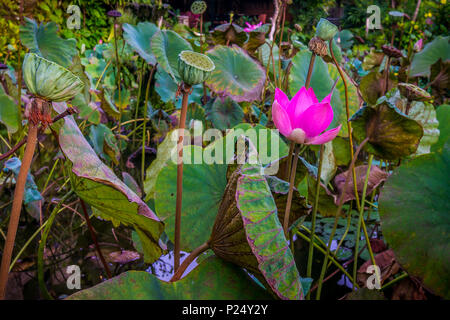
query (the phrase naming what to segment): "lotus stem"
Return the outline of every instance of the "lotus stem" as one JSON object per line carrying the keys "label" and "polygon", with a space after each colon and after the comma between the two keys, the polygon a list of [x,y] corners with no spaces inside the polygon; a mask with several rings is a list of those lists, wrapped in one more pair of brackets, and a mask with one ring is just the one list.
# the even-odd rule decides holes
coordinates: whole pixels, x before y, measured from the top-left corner
{"label": "lotus stem", "polygon": [[201,254],[210,248],[209,243],[205,242],[197,248],[192,251],[185,259],[178,269],[176,271],[172,277],[169,282],[174,282],[179,280],[182,276],[189,265]]}
{"label": "lotus stem", "polygon": [[145,157],[146,135],[146,125],[147,119],[148,105],[149,91],[151,82],[156,68],[156,63],[152,68],[147,83],[145,95],[144,116],[143,114],[144,122],[143,128],[142,147],[141,169],[141,182],[142,186],[143,186],[145,178]]}
{"label": "lotus stem", "polygon": [[[315,234],[316,222],[316,217],[318,208],[320,185],[321,176],[323,160],[324,144],[322,144],[320,148],[320,152],[318,168],[317,180],[316,184],[315,193],[314,206],[312,215],[311,234],[311,241],[309,247],[308,257],[307,264],[307,278],[311,278],[312,271],[313,251],[314,251],[313,240]],[[306,298],[309,300],[311,295],[309,293]]]}
{"label": "lotus stem", "polygon": [[[349,105],[348,88],[344,73],[343,72],[335,57],[332,47],[332,41],[329,41],[329,50],[333,61],[339,73],[344,85],[345,97],[346,114],[347,120],[347,124],[349,139],[349,146],[351,158],[352,162],[354,158],[353,146],[352,129],[350,120],[349,122],[350,116]],[[352,168],[353,184],[356,202],[359,210],[359,196],[357,190],[356,172],[354,167]]]}
{"label": "lotus stem", "polygon": [[[334,237],[337,227],[339,217],[342,211],[344,196],[346,192],[348,186],[349,178],[349,174],[347,174],[345,180],[343,189],[339,197],[338,202],[338,206],[333,227],[327,246],[327,250],[325,258],[322,267],[321,272],[318,283],[318,287],[316,295],[316,300],[320,299],[322,285],[324,277],[326,272],[332,241]],[[358,147],[351,161],[349,172],[353,169],[357,158],[364,145],[369,141],[369,138],[365,138]]]}
{"label": "lotus stem", "polygon": [[5,246],[3,252],[0,271],[0,300],[4,300],[5,296],[9,270],[11,260],[18,226],[24,194],[24,190],[28,174],[31,164],[37,142],[38,129],[37,124],[35,124],[30,121],[30,125],[27,140],[27,144],[22,161],[22,164],[17,178],[12,207]]}
{"label": "lotus stem", "polygon": [[183,184],[182,186],[183,178],[183,151],[184,133],[186,117],[187,114],[188,100],[191,90],[190,86],[183,83],[181,85],[181,89],[183,93],[182,104],[179,126],[179,137],[177,146],[178,152],[177,175],[177,183],[176,206],[175,228],[174,243],[174,270],[176,273],[180,265],[180,248],[181,226],[181,216],[182,202]]}
{"label": "lotus stem", "polygon": [[[142,89],[143,78],[146,64],[145,62],[146,61],[142,59],[142,61],[139,78],[139,85],[137,99],[136,103],[135,116],[135,117],[133,118],[138,119],[138,114],[140,101],[141,97]],[[134,125],[134,127],[132,140],[133,142],[133,146],[135,146],[135,133],[137,129],[137,125],[135,120]]]}
{"label": "lotus stem", "polygon": [[[117,69],[116,78],[118,89],[118,94],[119,104],[123,103],[122,102],[121,97],[121,80],[120,67],[120,63],[118,53],[117,43],[116,22],[116,18],[114,18],[114,24],[113,28],[114,36],[114,45],[116,61],[116,67]],[[122,109],[119,105],[119,111],[120,115],[119,118],[118,131],[120,135],[121,130],[122,110]]]}
{"label": "lotus stem", "polygon": [[107,274],[108,278],[112,278],[112,274],[102,253],[99,244],[97,240],[96,234],[91,223],[87,210],[85,202],[81,199],[80,200],[81,206],[83,210],[84,217],[89,230],[96,249],[99,257],[104,267],[105,271]]}
{"label": "lotus stem", "polygon": [[300,149],[300,145],[297,145],[295,148],[294,158],[293,161],[290,174],[290,183],[287,201],[285,213],[283,227],[286,238],[288,237],[288,233],[289,221],[290,211],[292,203],[293,191],[295,181],[296,171],[298,160]]}
{"label": "lotus stem", "polygon": [[[367,232],[367,229],[364,222],[364,215],[363,217],[364,209],[364,204],[367,190],[367,186],[370,174],[371,166],[373,159],[373,154],[369,154],[368,166],[365,179],[362,196],[360,209],[359,212],[359,217],[357,230],[357,234],[355,246],[355,254],[353,268],[353,280],[355,285],[356,280],[357,264],[358,252],[360,237],[361,225],[363,225],[363,230],[365,237],[367,246],[372,264],[372,265],[376,266],[376,263],[370,243],[370,238]],[[380,275],[377,272],[376,276],[379,278]]]}

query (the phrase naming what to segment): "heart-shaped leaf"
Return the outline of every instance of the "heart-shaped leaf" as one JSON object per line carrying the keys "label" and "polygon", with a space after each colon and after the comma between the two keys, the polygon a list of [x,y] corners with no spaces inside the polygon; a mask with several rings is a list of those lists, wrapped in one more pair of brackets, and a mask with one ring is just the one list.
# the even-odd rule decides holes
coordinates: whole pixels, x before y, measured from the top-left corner
{"label": "heart-shaped leaf", "polygon": [[123,273],[116,277],[88,289],[82,290],[72,295],[67,299],[74,300],[193,300],[237,300],[252,299],[250,300],[270,299],[268,293],[252,281],[244,271],[235,266],[216,257],[210,257],[205,260],[184,278],[174,283],[167,282],[159,280],[152,274],[142,271],[130,271]]}
{"label": "heart-shaped leaf", "polygon": [[125,23],[122,27],[124,31],[123,36],[126,42],[149,64],[154,65],[156,61],[151,49],[151,40],[154,34],[158,31],[158,27],[154,24],[146,21],[147,22],[140,22],[135,26]]}
{"label": "heart-shaped leaf", "polygon": [[39,55],[64,67],[68,68],[72,63],[72,59],[75,54],[77,54],[76,45],[76,39],[62,39],[57,35],[58,29],[58,25],[54,22],[38,25],[34,20],[25,17],[25,25],[21,26],[20,31],[20,37],[21,41],[30,51]]}
{"label": "heart-shaped leaf", "polygon": [[244,113],[240,105],[229,97],[227,97],[224,99],[217,97],[210,107],[206,109],[206,119],[211,121],[216,129],[222,130],[229,129],[241,123],[244,117]]}
{"label": "heart-shaped leaf", "polygon": [[[59,139],[60,147],[72,165],[73,178],[72,183],[74,189],[78,196],[93,207],[102,218],[110,220],[116,225],[120,223],[134,227],[138,233],[144,246],[144,251],[149,262],[156,260],[163,253],[158,243],[163,229],[163,224],[150,208],[100,160],[95,152],[86,140],[72,117],[64,117],[64,125],[60,128]],[[66,108],[65,103],[53,103],[54,109],[61,114]]]}
{"label": "heart-shaped leaf", "polygon": [[353,129],[353,134],[356,141],[360,144],[365,138],[370,138],[364,147],[367,152],[373,153],[374,155],[383,159],[390,160],[398,159],[412,154],[416,151],[423,134],[422,126],[416,121],[411,119],[400,111],[398,108],[385,101],[374,107],[365,107],[361,109],[351,118]]}
{"label": "heart-shaped leaf", "polygon": [[423,155],[403,164],[394,171],[385,184],[380,197],[379,206],[383,235],[394,252],[399,263],[407,270],[408,274],[421,278],[425,286],[446,298],[450,299],[450,247],[450,222],[449,218],[450,204],[448,197],[450,190],[450,144],[447,140],[442,152]]}
{"label": "heart-shaped leaf", "polygon": [[265,70],[243,50],[237,46],[229,47],[219,45],[206,53],[213,61],[216,67],[209,78],[206,83],[210,89],[220,96],[228,96],[237,102],[246,101],[260,100],[265,80]]}
{"label": "heart-shaped leaf", "polygon": [[170,30],[160,30],[153,35],[151,42],[151,50],[156,59],[157,63],[177,82],[179,82],[178,63],[179,58],[178,56],[181,51],[188,50],[192,51],[191,45],[183,38],[175,32]]}
{"label": "heart-shaped leaf", "polygon": [[15,133],[19,128],[21,119],[20,110],[12,98],[5,94],[2,87],[0,85],[0,122],[5,125],[9,133]]}

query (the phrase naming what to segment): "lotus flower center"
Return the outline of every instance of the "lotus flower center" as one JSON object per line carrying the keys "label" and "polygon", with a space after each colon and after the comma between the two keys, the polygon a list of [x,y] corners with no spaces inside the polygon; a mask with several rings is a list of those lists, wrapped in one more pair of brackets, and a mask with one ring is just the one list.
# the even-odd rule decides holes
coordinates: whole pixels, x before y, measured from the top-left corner
{"label": "lotus flower center", "polygon": [[300,144],[302,144],[305,142],[306,136],[306,132],[299,128],[297,128],[293,130],[289,136],[288,139]]}

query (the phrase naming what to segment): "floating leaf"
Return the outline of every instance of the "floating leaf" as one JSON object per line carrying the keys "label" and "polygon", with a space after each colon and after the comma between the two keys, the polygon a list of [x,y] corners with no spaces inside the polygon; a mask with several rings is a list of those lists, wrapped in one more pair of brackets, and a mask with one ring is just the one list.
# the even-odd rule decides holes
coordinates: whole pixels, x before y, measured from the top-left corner
{"label": "floating leaf", "polygon": [[447,140],[442,152],[423,155],[405,163],[396,169],[386,182],[382,191],[379,202],[379,209],[383,234],[388,244],[394,251],[397,259],[410,275],[419,277],[423,280],[423,284],[445,298],[450,299],[450,247],[450,223],[449,219],[450,205],[448,198],[450,191],[450,144]]}
{"label": "floating leaf", "polygon": [[[64,123],[59,134],[59,141],[61,149],[72,165],[72,171],[78,178],[72,179],[73,187],[78,196],[89,204],[105,219],[112,220],[115,225],[121,223],[134,227],[138,233],[144,246],[144,250],[149,259],[148,263],[156,260],[163,252],[158,243],[164,226],[159,219],[145,203],[118,178],[111,169],[101,162],[95,152],[86,140],[72,117],[64,117]],[[62,103],[53,103],[55,110],[60,113],[66,109],[66,105]]]}
{"label": "floating leaf", "polygon": [[39,26],[34,20],[25,17],[25,25],[20,27],[20,38],[22,43],[32,52],[37,54],[66,68],[71,65],[73,56],[77,54],[76,45],[76,39],[62,39],[57,35],[58,29],[58,25],[54,22],[50,22],[45,24],[41,23]]}
{"label": "floating leaf", "polygon": [[353,129],[353,134],[357,142],[361,143],[367,136],[369,139],[364,148],[367,152],[373,153],[374,155],[383,159],[390,160],[398,159],[413,154],[417,150],[420,140],[423,135],[423,130],[420,124],[416,121],[411,119],[400,111],[397,107],[393,106],[387,102],[383,102],[374,107],[365,107],[361,109],[351,118]]}
{"label": "floating leaf", "polygon": [[232,175],[228,185],[214,226],[214,230],[210,241],[211,247],[216,254],[224,259],[237,264],[245,268],[267,284],[280,299],[291,299],[296,300],[305,298],[300,277],[278,216],[277,208],[269,187],[264,177],[260,175],[262,168],[258,165],[245,164]]}
{"label": "floating leaf", "polygon": [[161,30],[156,32],[152,38],[151,44],[151,48],[152,52],[156,59],[156,62],[177,82],[179,82],[178,65],[179,55],[181,51],[188,50],[192,51],[191,45],[183,38],[175,32],[170,30]]}
{"label": "floating leaf", "polygon": [[220,96],[228,96],[237,102],[246,101],[260,100],[265,80],[265,72],[263,68],[246,53],[240,48],[234,45],[232,48],[219,45],[206,53],[213,61],[216,67],[209,78],[206,83],[210,89]]}
{"label": "floating leaf", "polygon": [[240,105],[236,102],[228,97],[224,99],[217,97],[211,106],[211,107],[206,110],[206,119],[211,121],[213,123],[214,127],[220,130],[223,130],[231,128],[242,122],[244,117],[244,113]]}
{"label": "floating leaf", "polygon": [[[203,152],[203,148],[196,146],[185,146],[183,157],[185,160],[183,167],[183,190],[181,218],[182,222],[181,227],[181,235],[180,242],[182,246],[180,250],[192,250],[208,240],[226,184],[226,178],[227,164],[208,164],[202,160]],[[175,221],[176,196],[177,166],[174,161],[169,160],[167,164],[160,172],[156,181],[155,188],[155,209],[158,215],[164,222],[166,226],[166,232],[169,238],[173,240]],[[198,159],[198,164],[193,164],[195,159]]]}
{"label": "floating leaf", "polygon": [[151,40],[154,34],[158,31],[158,27],[154,24],[146,21],[147,22],[139,22],[136,26],[125,23],[122,27],[124,31],[123,36],[125,40],[148,64],[155,65],[156,61],[151,49]]}
{"label": "floating leaf", "polygon": [[426,44],[421,52],[415,54],[411,65],[409,74],[414,77],[417,76],[430,76],[430,67],[440,59],[445,62],[445,61],[450,60],[450,43],[449,45],[450,37],[448,36],[446,37],[438,36],[431,42]]}
{"label": "floating leaf", "polygon": [[167,282],[159,280],[153,275],[143,271],[129,271],[88,289],[82,290],[72,295],[67,299],[74,300],[193,300],[225,300],[252,299],[250,300],[270,299],[270,296],[261,287],[256,284],[246,275],[244,271],[216,257],[210,257],[204,261],[184,278],[174,283]]}

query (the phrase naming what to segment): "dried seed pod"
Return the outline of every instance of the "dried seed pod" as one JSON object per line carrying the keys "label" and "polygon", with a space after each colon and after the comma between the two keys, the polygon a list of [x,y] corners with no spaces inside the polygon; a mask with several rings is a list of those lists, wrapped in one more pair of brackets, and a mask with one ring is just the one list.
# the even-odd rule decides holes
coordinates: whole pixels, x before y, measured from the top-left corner
{"label": "dried seed pod", "polygon": [[23,78],[27,87],[32,94],[45,100],[50,101],[59,102],[66,101],[72,98],[82,90],[85,84],[77,76],[67,69],[34,53],[26,53],[23,64]]}
{"label": "dried seed pod", "polygon": [[310,41],[308,45],[309,49],[315,54],[322,57],[326,56],[328,52],[326,43],[321,38],[317,37],[313,37]]}
{"label": "dried seed pod", "polygon": [[186,84],[191,86],[197,84],[204,82],[215,68],[213,61],[207,56],[203,54],[190,51],[183,51],[179,54],[178,67],[178,71],[182,80]]}
{"label": "dried seed pod", "polygon": [[428,92],[417,86],[409,83],[398,83],[398,87],[400,91],[401,94],[407,98],[412,101],[428,101],[432,99],[432,97]]}
{"label": "dried seed pod", "polygon": [[194,1],[191,6],[191,12],[194,14],[198,14],[198,15],[202,14],[206,11],[207,7],[207,5],[205,1]]}
{"label": "dried seed pod", "polygon": [[383,45],[382,47],[382,51],[388,56],[392,58],[398,58],[403,57],[403,56],[402,52],[398,49],[394,47],[386,45]]}

